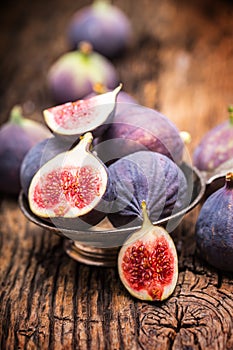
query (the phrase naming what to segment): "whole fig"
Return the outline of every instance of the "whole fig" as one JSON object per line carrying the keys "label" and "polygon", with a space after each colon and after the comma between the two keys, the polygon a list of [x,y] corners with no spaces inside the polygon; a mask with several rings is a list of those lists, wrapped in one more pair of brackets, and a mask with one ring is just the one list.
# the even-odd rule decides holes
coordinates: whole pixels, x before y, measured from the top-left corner
{"label": "whole fig", "polygon": [[228,109],[229,113],[229,119],[213,128],[204,136],[195,150],[193,156],[193,162],[196,167],[200,170],[205,171],[212,171],[217,168],[222,164],[232,158],[233,150],[233,108],[231,105]]}
{"label": "whole fig", "polygon": [[128,45],[132,37],[132,29],[131,24],[127,16],[117,7],[113,5],[107,0],[96,0],[90,5],[79,10],[75,13],[70,21],[68,28],[68,38],[71,48],[76,48],[81,41],[87,41],[91,43],[95,51],[96,51],[107,57],[112,58],[120,54]]}
{"label": "whole fig", "polygon": [[26,154],[35,144],[44,139],[52,136],[48,129],[43,125],[27,118],[23,118],[21,109],[18,105],[12,109],[9,121],[2,125],[0,132],[0,191],[11,194],[18,194],[20,187],[20,167],[24,157]]}
{"label": "whole fig", "polygon": [[162,218],[166,217],[173,213],[177,212],[186,206],[189,200],[188,195],[187,181],[183,172],[174,162],[164,155],[150,151],[140,151],[124,157],[118,160],[109,166],[109,175],[115,184],[115,200],[112,206],[111,211],[108,217],[112,224],[116,227],[127,225],[132,226],[132,224],[137,225],[142,223],[141,201],[145,200],[148,207],[148,214],[152,222],[155,222]]}
{"label": "whole fig", "polygon": [[81,99],[92,91],[92,86],[98,82],[103,84],[110,89],[115,88],[119,82],[119,78],[115,68],[111,62],[101,55],[93,51],[90,44],[86,43],[81,43],[79,49],[75,51],[66,53],[56,60],[50,68],[48,72],[48,86],[54,99],[58,103],[64,103]]}
{"label": "whole fig", "polygon": [[177,163],[181,163],[183,155],[184,145],[177,127],[165,116],[155,110],[135,104],[121,103],[117,105],[116,112],[112,122],[102,136],[98,138],[95,147],[95,149],[98,155],[105,163],[110,162],[132,153],[143,150],[148,150],[161,153],[167,156]]}
{"label": "whole fig", "polygon": [[196,241],[202,257],[210,264],[219,269],[233,272],[233,173],[227,173],[224,186],[209,196],[202,207],[196,224]]}

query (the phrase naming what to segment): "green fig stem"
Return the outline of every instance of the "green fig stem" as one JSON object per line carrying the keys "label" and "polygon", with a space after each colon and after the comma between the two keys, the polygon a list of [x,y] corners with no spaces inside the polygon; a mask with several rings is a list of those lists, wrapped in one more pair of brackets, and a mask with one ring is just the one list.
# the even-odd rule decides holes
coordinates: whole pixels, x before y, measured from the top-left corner
{"label": "green fig stem", "polygon": [[233,189],[233,172],[229,172],[229,174],[228,172],[225,178],[226,186],[226,188],[231,189]]}
{"label": "green fig stem", "polygon": [[147,227],[152,225],[152,224],[149,218],[147,210],[146,202],[144,199],[141,204],[142,211],[143,221],[142,227],[143,229]]}
{"label": "green fig stem", "polygon": [[10,119],[9,117],[10,122],[14,123],[15,124],[21,125],[22,123],[23,117],[22,110],[21,106],[17,105],[15,105],[12,109],[10,113]]}
{"label": "green fig stem", "polygon": [[180,136],[182,140],[186,145],[191,143],[192,139],[190,133],[186,131],[181,131],[180,134]]}
{"label": "green fig stem", "polygon": [[231,104],[228,108],[229,116],[229,120],[231,125],[233,125],[233,107]]}
{"label": "green fig stem", "polygon": [[94,0],[92,5],[94,8],[101,9],[105,10],[107,6],[111,5],[112,3],[112,1],[110,0]]}

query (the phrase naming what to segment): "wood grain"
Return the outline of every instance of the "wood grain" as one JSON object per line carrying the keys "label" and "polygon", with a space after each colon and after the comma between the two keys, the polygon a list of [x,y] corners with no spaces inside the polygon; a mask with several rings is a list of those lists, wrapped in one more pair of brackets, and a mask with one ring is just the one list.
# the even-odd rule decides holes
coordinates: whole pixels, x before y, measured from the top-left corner
{"label": "wood grain", "polygon": [[[229,350],[233,348],[233,276],[216,271],[200,259],[195,246],[194,227],[200,206],[187,215],[178,229],[173,234],[179,256],[179,279],[174,294],[164,303],[145,303],[132,298],[122,286],[116,269],[91,267],[73,261],[64,252],[62,239],[28,222],[19,209],[16,198],[1,195],[0,206],[0,350],[27,349],[97,349],[192,350]],[[233,53],[232,4],[226,1],[140,0],[117,0],[113,1],[130,16],[135,32],[134,42],[125,55],[114,60],[126,90],[145,106],[159,109],[176,123],[179,129],[191,132],[193,142],[187,146],[190,155],[204,133],[210,128],[226,118],[227,104],[232,103],[233,79]],[[22,103],[26,113],[32,114],[32,118],[42,121],[41,110],[53,103],[46,86],[45,80],[48,67],[59,55],[67,50],[64,29],[73,11],[88,2],[83,0],[76,3],[69,0],[49,0],[45,2],[23,0],[17,3],[11,0],[2,7],[1,20],[0,48],[3,53],[0,63],[0,101],[1,123],[6,120],[10,109],[16,103]]]}

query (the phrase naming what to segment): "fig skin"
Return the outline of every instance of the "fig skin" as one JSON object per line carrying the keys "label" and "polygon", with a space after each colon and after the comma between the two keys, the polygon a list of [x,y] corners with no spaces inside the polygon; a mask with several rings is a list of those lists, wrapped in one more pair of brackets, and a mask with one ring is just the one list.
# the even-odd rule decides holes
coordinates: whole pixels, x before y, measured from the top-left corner
{"label": "fig skin", "polygon": [[22,111],[20,106],[16,106],[12,109],[9,121],[2,125],[0,131],[0,191],[9,194],[17,195],[20,190],[20,168],[24,157],[29,150],[37,143],[42,140],[51,136],[53,136],[46,127],[38,122],[22,117]]}
{"label": "fig skin", "polygon": [[95,1],[89,6],[84,7],[74,13],[68,26],[67,35],[68,41],[72,49],[77,48],[78,44],[83,41],[87,41],[91,43],[95,51],[109,58],[112,58],[117,56],[124,51],[129,44],[132,38],[132,26],[127,16],[118,7],[114,6],[107,1],[99,0],[100,1]]}
{"label": "fig skin", "polygon": [[119,276],[123,284],[131,295],[141,300],[160,301],[167,299],[174,292],[178,277],[178,259],[176,249],[173,241],[169,234],[166,230],[159,226],[152,225],[146,212],[146,204],[144,200],[142,203],[143,222],[141,228],[130,236],[124,243],[119,252],[118,259],[118,268]]}
{"label": "fig skin", "polygon": [[53,136],[38,143],[31,148],[26,154],[22,162],[20,169],[20,183],[23,191],[27,198],[28,195],[28,190],[32,179],[35,174],[45,163],[61,153],[67,151],[72,148],[73,145],[69,142],[65,142],[58,138]]}
{"label": "fig skin", "polygon": [[104,133],[96,140],[95,149],[98,155],[104,162],[109,164],[114,161],[127,155],[142,150],[147,150],[157,152],[165,155],[172,159],[176,163],[180,164],[183,156],[184,144],[177,128],[168,118],[157,111],[152,109],[146,108],[142,106],[134,104],[123,104],[117,104],[116,112],[112,122]]}
{"label": "fig skin", "polygon": [[115,199],[112,204],[111,211],[108,215],[110,222],[116,227],[137,225],[141,225],[142,221],[141,203],[144,199],[147,204],[149,217],[153,223],[176,212],[187,206],[189,198],[186,178],[180,168],[171,160],[167,157],[156,152],[146,151],[140,151],[121,158],[109,166],[109,176],[115,183]]}
{"label": "fig skin", "polygon": [[101,83],[110,89],[115,88],[119,82],[118,74],[115,68],[111,62],[103,56],[93,51],[91,47],[88,43],[81,43],[79,49],[75,51],[66,53],[61,56],[53,63],[48,72],[47,78],[48,86],[53,98],[56,103],[64,103],[81,99],[88,94],[92,92],[92,86],[96,83]]}
{"label": "fig skin", "polygon": [[201,140],[199,144],[194,151],[193,156],[193,163],[199,170],[204,171],[212,171],[217,168],[222,164],[232,158],[233,150],[233,108],[231,105],[228,109],[229,113],[229,120],[226,121],[218,125],[205,134]]}
{"label": "fig skin", "polygon": [[225,185],[221,188],[209,196],[202,207],[197,220],[195,234],[196,232],[196,242],[202,257],[210,264],[216,268],[222,270],[233,272],[233,173],[228,173],[226,176]]}

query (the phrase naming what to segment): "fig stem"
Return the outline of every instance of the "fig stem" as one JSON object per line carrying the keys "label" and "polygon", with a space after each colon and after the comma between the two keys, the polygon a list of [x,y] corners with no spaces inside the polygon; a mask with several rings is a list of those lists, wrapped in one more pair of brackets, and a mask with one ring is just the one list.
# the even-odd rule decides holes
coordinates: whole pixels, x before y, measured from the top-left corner
{"label": "fig stem", "polygon": [[81,41],[78,46],[78,50],[82,53],[85,58],[86,58],[93,52],[93,48],[91,44],[92,43],[90,43],[86,41]]}
{"label": "fig stem", "polygon": [[80,147],[81,147],[85,149],[83,150],[89,151],[93,140],[93,136],[91,132],[88,132],[84,134],[85,135],[80,136],[80,140],[76,147],[73,150],[77,148],[77,146],[80,151]]}
{"label": "fig stem", "polygon": [[233,125],[233,107],[231,104],[228,108],[229,116],[230,124]]}
{"label": "fig stem", "polygon": [[22,114],[22,110],[21,106],[17,105],[15,105],[12,109],[10,113],[10,122],[15,123],[13,124],[18,124],[18,125],[22,124],[23,115]]}
{"label": "fig stem", "polygon": [[149,218],[147,210],[146,202],[144,199],[141,204],[142,211],[143,221],[142,227],[144,228],[149,226],[152,225],[152,224]]}
{"label": "fig stem", "polygon": [[99,82],[98,82],[94,84],[93,87],[93,91],[98,94],[102,94],[107,92],[108,91],[105,85]]}
{"label": "fig stem", "polygon": [[233,188],[233,172],[229,172],[229,174],[228,172],[225,178],[226,182],[226,188],[231,189]]}
{"label": "fig stem", "polygon": [[186,131],[181,131],[180,134],[180,136],[182,140],[184,143],[185,144],[190,144],[192,140],[190,133]]}

